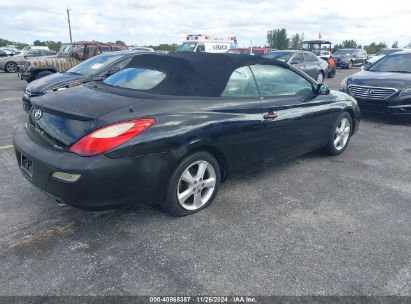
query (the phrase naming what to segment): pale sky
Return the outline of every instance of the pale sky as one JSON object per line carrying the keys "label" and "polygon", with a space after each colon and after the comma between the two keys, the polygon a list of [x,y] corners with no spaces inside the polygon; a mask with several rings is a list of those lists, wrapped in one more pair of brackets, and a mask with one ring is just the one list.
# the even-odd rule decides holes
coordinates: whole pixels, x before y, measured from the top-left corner
{"label": "pale sky", "polygon": [[334,44],[352,38],[361,44],[384,41],[390,46],[397,39],[401,47],[411,42],[411,1],[392,0],[388,1],[370,0],[307,0],[285,1],[243,0],[199,0],[195,1],[185,0],[150,0],[142,1],[120,0],[68,0],[0,0],[0,38],[22,42],[31,43],[35,40],[51,40],[69,42],[68,28],[65,9],[70,7],[72,27],[73,40],[97,40],[105,42],[109,41],[122,40],[129,44],[146,45],[164,43],[181,43],[187,34],[202,33],[212,35],[224,35],[237,36],[238,43],[242,46],[248,46],[252,39],[254,45],[265,45],[267,30],[285,27],[289,34],[304,32],[306,39],[316,39],[321,31],[324,39],[331,40]]}

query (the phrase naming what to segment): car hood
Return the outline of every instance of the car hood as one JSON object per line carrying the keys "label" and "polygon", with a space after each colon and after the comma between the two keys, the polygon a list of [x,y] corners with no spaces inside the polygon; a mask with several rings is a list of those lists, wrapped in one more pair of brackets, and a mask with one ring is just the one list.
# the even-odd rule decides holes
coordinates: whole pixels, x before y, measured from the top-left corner
{"label": "car hood", "polygon": [[411,87],[411,73],[402,73],[382,72],[378,72],[362,71],[352,75],[347,79],[347,85],[359,85],[381,87],[386,87],[395,88],[400,90],[402,89]]}
{"label": "car hood", "polygon": [[86,78],[86,76],[74,74],[64,73],[54,73],[49,75],[48,75],[39,79],[35,80],[27,85],[26,90],[33,92],[40,93],[45,91],[54,89],[66,86],[72,81],[80,81]]}
{"label": "car hood", "polygon": [[79,119],[95,119],[122,108],[131,106],[142,101],[143,99],[114,94],[102,90],[93,88],[93,86],[79,86],[49,93],[35,98],[32,102],[35,107],[41,108],[48,112],[62,116],[70,116]]}

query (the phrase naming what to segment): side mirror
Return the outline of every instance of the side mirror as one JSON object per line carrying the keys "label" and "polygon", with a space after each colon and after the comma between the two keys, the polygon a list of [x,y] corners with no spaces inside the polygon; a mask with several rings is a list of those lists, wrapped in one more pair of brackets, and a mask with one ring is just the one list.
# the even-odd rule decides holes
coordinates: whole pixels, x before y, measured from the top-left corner
{"label": "side mirror", "polygon": [[322,83],[317,85],[317,91],[318,95],[326,95],[330,94],[330,88],[326,85]]}

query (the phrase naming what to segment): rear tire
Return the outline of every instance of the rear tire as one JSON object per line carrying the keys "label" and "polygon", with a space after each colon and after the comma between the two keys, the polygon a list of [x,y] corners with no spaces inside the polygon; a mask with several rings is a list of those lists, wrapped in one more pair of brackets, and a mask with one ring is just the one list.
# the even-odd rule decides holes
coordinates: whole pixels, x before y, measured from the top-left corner
{"label": "rear tire", "polygon": [[338,118],[335,122],[329,137],[327,145],[324,148],[325,153],[332,156],[342,154],[348,146],[351,135],[352,135],[353,125],[352,119],[350,114],[344,111]]}
{"label": "rear tire", "polygon": [[168,213],[174,216],[184,216],[192,214],[201,210],[209,206],[214,199],[218,191],[221,178],[221,173],[218,161],[208,152],[197,152],[182,159],[173,172],[167,185],[164,198],[160,204],[161,208]]}
{"label": "rear tire", "polygon": [[42,71],[38,73],[37,73],[35,77],[35,81],[36,80],[40,78],[44,77],[53,73],[54,72],[48,71]]}

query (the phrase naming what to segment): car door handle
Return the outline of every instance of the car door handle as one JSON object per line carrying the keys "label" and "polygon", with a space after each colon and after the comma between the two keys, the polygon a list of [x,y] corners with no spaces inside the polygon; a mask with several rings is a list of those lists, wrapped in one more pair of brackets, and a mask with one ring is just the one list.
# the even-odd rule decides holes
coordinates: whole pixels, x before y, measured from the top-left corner
{"label": "car door handle", "polygon": [[273,112],[269,112],[262,117],[266,120],[273,120],[278,117],[278,114],[277,114]]}

